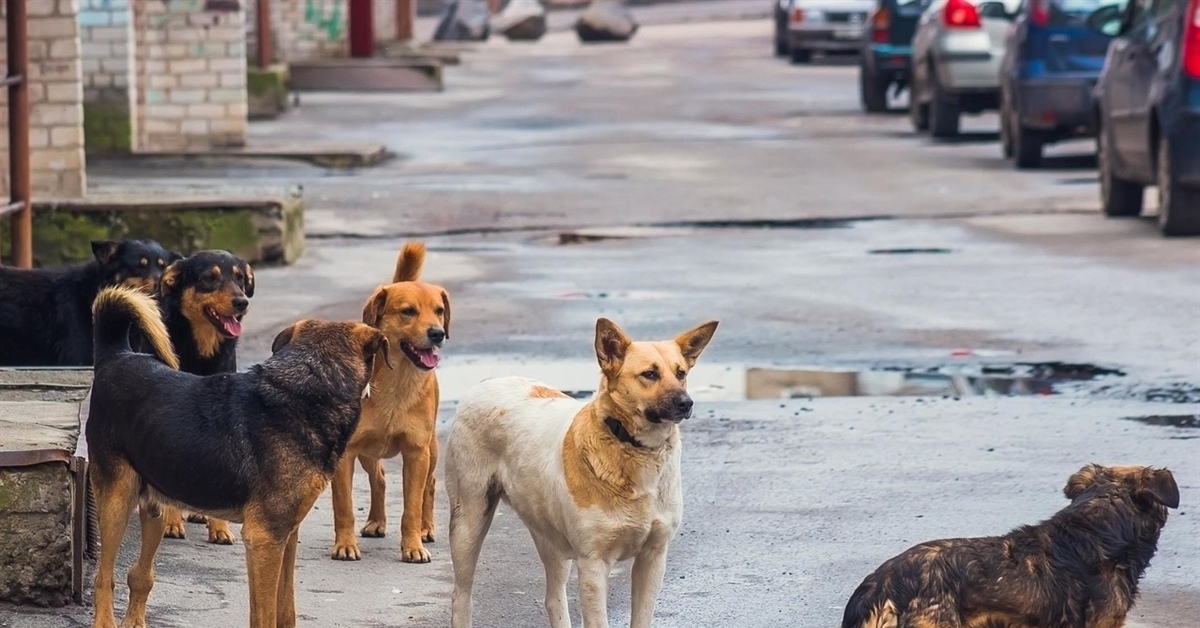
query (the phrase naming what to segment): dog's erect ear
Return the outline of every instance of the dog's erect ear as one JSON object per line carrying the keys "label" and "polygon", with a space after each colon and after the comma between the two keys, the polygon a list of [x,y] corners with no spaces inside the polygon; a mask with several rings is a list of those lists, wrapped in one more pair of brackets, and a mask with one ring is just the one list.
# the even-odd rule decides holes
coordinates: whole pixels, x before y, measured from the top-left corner
{"label": "dog's erect ear", "polygon": [[285,346],[291,342],[300,324],[301,323],[295,323],[282,330],[274,339],[272,345],[272,354],[276,353]]}
{"label": "dog's erect ear", "polygon": [[120,247],[120,243],[115,241],[106,240],[104,241],[92,241],[91,245],[94,257],[101,264],[105,264],[111,261]]}
{"label": "dog's erect ear", "polygon": [[1099,465],[1094,464],[1090,464],[1083,467],[1069,478],[1067,483],[1063,490],[1065,496],[1071,500],[1075,499],[1095,483],[1097,477],[1104,472],[1104,468]]}
{"label": "dog's erect ear", "polygon": [[372,294],[364,306],[362,322],[377,329],[381,323],[384,311],[387,301],[387,292],[385,288],[380,285]]}
{"label": "dog's erect ear", "polygon": [[162,274],[159,281],[158,293],[160,297],[166,297],[177,288],[182,274],[183,262],[182,258],[171,263]]}
{"label": "dog's erect ear", "polygon": [[1180,497],[1178,486],[1171,472],[1166,469],[1152,469],[1139,479],[1135,494],[1140,499],[1149,500],[1173,509],[1178,508]]}
{"label": "dog's erect ear", "polygon": [[606,375],[615,375],[620,369],[622,365],[631,340],[617,324],[606,318],[599,318],[596,324],[595,351],[602,370]]}
{"label": "dog's erect ear", "polygon": [[451,305],[447,291],[443,290],[442,289],[441,294],[444,310],[442,318],[443,320],[443,329],[446,335],[445,338],[450,340]]}
{"label": "dog's erect ear", "polygon": [[690,369],[694,364],[713,336],[718,325],[718,321],[709,321],[676,337],[675,341],[688,364]]}
{"label": "dog's erect ear", "polygon": [[254,273],[250,265],[242,260],[241,264],[244,275],[244,285],[243,292],[247,298],[251,298],[254,296],[255,284],[255,278]]}
{"label": "dog's erect ear", "polygon": [[390,359],[390,344],[385,334],[379,330],[372,327],[369,334],[362,344],[364,357],[371,357],[378,353],[382,353],[385,363],[390,371],[395,369]]}

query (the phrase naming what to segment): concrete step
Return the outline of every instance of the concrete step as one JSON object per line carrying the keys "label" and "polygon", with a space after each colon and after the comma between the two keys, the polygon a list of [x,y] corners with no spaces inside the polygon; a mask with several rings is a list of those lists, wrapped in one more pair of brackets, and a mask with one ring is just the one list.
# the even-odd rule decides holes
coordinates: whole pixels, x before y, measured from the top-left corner
{"label": "concrete step", "polygon": [[400,57],[396,58],[350,58],[314,60],[290,63],[289,68],[289,88],[293,91],[380,91],[403,92],[434,92],[443,90],[442,75],[443,62],[433,57]]}

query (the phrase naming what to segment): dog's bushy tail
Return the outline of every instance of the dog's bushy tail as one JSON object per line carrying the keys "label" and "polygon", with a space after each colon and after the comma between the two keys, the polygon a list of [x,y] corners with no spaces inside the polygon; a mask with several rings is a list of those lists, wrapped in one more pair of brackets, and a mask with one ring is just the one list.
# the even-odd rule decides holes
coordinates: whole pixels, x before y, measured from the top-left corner
{"label": "dog's bushy tail", "polygon": [[854,592],[847,603],[844,613],[842,624],[842,628],[898,628],[898,618],[895,605],[890,599],[885,599],[883,588],[879,586],[876,579],[873,575],[866,578]]}
{"label": "dog's bushy tail", "polygon": [[423,266],[426,254],[426,246],[420,242],[408,242],[404,246],[398,258],[392,282],[418,281]]}
{"label": "dog's bushy tail", "polygon": [[173,350],[166,327],[156,303],[150,296],[133,288],[118,286],[104,289],[97,295],[92,307],[94,328],[93,337],[94,365],[98,366],[118,354],[131,351],[129,339],[131,328],[135,325],[156,358],[174,370],[180,369],[178,359]]}

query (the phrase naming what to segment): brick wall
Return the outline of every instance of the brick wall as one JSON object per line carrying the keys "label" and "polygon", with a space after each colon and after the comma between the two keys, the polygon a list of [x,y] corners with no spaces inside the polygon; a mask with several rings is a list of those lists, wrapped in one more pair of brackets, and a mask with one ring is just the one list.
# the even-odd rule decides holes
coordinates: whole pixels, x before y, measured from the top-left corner
{"label": "brick wall", "polygon": [[85,147],[88,152],[129,152],[132,140],[129,82],[132,65],[132,51],[129,44],[132,38],[131,10],[127,0],[79,0],[78,22],[80,28],[84,103],[83,107]]}
{"label": "brick wall", "polygon": [[139,0],[134,3],[135,46],[134,53],[134,150],[138,152],[166,152],[245,144],[247,124],[245,13],[240,7],[247,0]]}
{"label": "brick wall", "polygon": [[[34,195],[43,197],[70,198],[82,196],[85,186],[82,124],[80,54],[75,0],[34,0],[28,4],[29,99],[31,107],[30,134],[32,187]],[[0,194],[8,196],[8,134],[0,132]],[[7,90],[0,90],[0,126],[7,130]],[[6,60],[4,24],[0,21],[0,64]],[[5,12],[0,5],[0,17]]]}

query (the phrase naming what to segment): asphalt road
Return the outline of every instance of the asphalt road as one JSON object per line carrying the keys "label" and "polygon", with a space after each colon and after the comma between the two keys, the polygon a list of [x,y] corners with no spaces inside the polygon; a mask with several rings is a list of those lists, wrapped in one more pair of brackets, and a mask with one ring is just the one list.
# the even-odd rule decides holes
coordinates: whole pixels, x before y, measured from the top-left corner
{"label": "asphalt road", "polygon": [[[580,47],[569,34],[552,34],[534,46],[491,42],[447,72],[447,92],[431,95],[305,95],[301,108],[281,121],[253,125],[255,136],[384,141],[401,156],[378,168],[342,174],[293,164],[224,162],[99,165],[88,174],[97,185],[208,185],[230,179],[275,185],[304,184],[311,251],[293,268],[260,269],[242,362],[262,360],[277,329],[301,316],[356,317],[372,287],[386,279],[403,238],[420,235],[433,247],[425,276],[451,288],[455,318],[443,368],[443,436],[456,399],[471,382],[488,375],[535,374],[562,388],[585,389],[596,381],[589,352],[595,316],[612,316],[638,338],[665,337],[709,317],[723,323],[695,373],[699,411],[684,427],[685,524],[671,550],[656,626],[816,627],[836,625],[849,592],[877,564],[921,539],[998,533],[1046,517],[1065,504],[1060,491],[1068,475],[1086,462],[1152,464],[1173,468],[1182,490],[1182,508],[1171,515],[1130,627],[1189,627],[1200,614],[1200,457],[1194,428],[1147,425],[1132,417],[1200,415],[1200,249],[1194,240],[1162,240],[1148,218],[1110,222],[1099,215],[1094,166],[1086,141],[1053,147],[1045,171],[1019,174],[999,158],[994,115],[967,119],[964,140],[945,145],[912,136],[902,115],[866,116],[858,112],[855,69],[843,60],[800,68],[771,58],[768,20],[646,26],[630,46]],[[397,534],[363,541],[364,560],[347,564],[327,558],[333,532],[327,497],[303,525],[297,578],[302,626],[447,626],[450,576],[444,495],[439,497],[439,538],[428,566],[399,563]],[[1054,361],[1100,365],[1123,373],[1059,388],[1057,396],[891,397],[746,400],[746,368],[927,369]],[[247,616],[242,548],[206,546],[194,524],[191,539],[163,544],[149,615],[153,626],[233,626]],[[502,510],[485,547],[477,587],[477,626],[543,626],[541,565],[519,520]],[[0,627],[87,626],[88,609],[37,612],[0,610]],[[613,625],[628,622],[628,576],[623,566],[611,590]],[[560,246],[560,233],[582,229],[601,240]],[[397,463],[391,463],[391,522],[399,522]],[[365,477],[358,478],[356,506],[366,512]]]}

